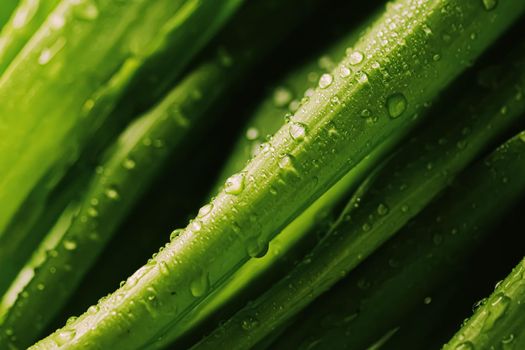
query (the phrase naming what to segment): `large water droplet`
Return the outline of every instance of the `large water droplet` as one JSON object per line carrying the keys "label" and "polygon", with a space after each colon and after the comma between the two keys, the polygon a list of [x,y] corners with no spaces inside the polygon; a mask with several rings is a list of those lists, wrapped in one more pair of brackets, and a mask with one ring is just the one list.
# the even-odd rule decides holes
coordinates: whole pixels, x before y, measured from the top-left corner
{"label": "large water droplet", "polygon": [[190,291],[193,296],[197,298],[202,296],[206,294],[208,291],[210,287],[209,274],[203,271],[200,274],[197,278],[192,281],[190,287]]}
{"label": "large water droplet", "polygon": [[349,61],[351,65],[356,65],[362,62],[364,58],[364,54],[359,51],[353,51],[349,56]]}
{"label": "large water droplet", "polygon": [[230,178],[229,177],[226,181],[225,186],[225,192],[228,194],[237,195],[241,193],[244,189],[245,185],[245,177],[244,173],[240,173],[232,175]]}
{"label": "large water droplet", "polygon": [[76,333],[76,331],[71,329],[71,330],[64,329],[66,330],[61,330],[57,332],[54,338],[57,343],[57,345],[62,346],[69,342],[70,341],[75,337]]}
{"label": "large water droplet", "polygon": [[200,208],[200,209],[197,216],[200,218],[207,216],[211,211],[213,208],[213,204],[209,203]]}
{"label": "large water droplet", "polygon": [[304,139],[306,135],[306,125],[302,123],[294,122],[290,124],[289,129],[289,133],[291,137],[295,140],[300,141],[304,140]]}
{"label": "large water droplet", "polygon": [[318,84],[321,89],[324,89],[328,87],[332,84],[333,80],[333,76],[327,72],[320,77],[319,82]]}
{"label": "large water droplet", "polygon": [[391,95],[387,98],[387,100],[386,105],[388,113],[391,118],[396,118],[402,115],[405,110],[406,110],[407,106],[407,101],[405,96],[401,93],[395,93]]}

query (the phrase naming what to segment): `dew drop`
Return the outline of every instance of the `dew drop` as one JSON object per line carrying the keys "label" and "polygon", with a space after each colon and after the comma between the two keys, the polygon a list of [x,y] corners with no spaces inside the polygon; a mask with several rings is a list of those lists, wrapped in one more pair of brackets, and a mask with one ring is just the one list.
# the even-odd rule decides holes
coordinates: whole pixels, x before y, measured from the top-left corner
{"label": "dew drop", "polygon": [[341,78],[345,78],[351,75],[351,71],[348,67],[344,66],[341,66],[339,70],[339,73]]}
{"label": "dew drop", "polygon": [[190,289],[191,294],[196,298],[200,297],[206,294],[208,291],[210,287],[209,275],[205,272],[204,271],[199,274],[201,275],[191,282]]}
{"label": "dew drop", "polygon": [[129,158],[126,158],[123,162],[123,167],[128,170],[131,170],[135,168],[136,167],[136,163],[133,159]]}
{"label": "dew drop", "polygon": [[273,96],[273,100],[276,107],[284,107],[289,104],[292,100],[293,99],[293,95],[291,91],[288,88],[284,87],[278,87],[274,92]]}
{"label": "dew drop", "polygon": [[328,87],[332,84],[333,80],[333,76],[327,72],[320,77],[319,82],[318,84],[321,89],[324,89]]}
{"label": "dew drop", "polygon": [[383,216],[389,213],[389,209],[385,204],[381,203],[378,207],[377,209],[377,213],[382,216]]}
{"label": "dew drop", "polygon": [[367,82],[368,82],[368,75],[364,72],[358,72],[356,78],[358,82],[363,84]]}
{"label": "dew drop", "polygon": [[75,17],[82,20],[89,21],[95,20],[98,18],[99,14],[99,10],[97,6],[93,1],[89,0],[85,0],[80,2],[75,6],[73,13],[74,12]]}
{"label": "dew drop", "polygon": [[247,129],[246,134],[246,139],[250,141],[254,141],[255,140],[259,137],[259,133],[258,129],[254,127],[251,127]]}
{"label": "dew drop", "polygon": [[407,101],[405,96],[401,93],[394,93],[387,98],[386,106],[389,114],[391,118],[396,118],[402,115],[405,110],[406,110],[407,106]]}
{"label": "dew drop", "polygon": [[118,190],[114,187],[109,187],[105,190],[105,194],[108,199],[112,200],[116,200],[120,199],[120,196]]}
{"label": "dew drop", "polygon": [[197,216],[200,218],[207,216],[212,210],[213,208],[213,204],[209,203],[200,208]]}
{"label": "dew drop", "polygon": [[265,256],[268,251],[269,247],[267,243],[255,238],[251,238],[253,239],[248,239],[245,243],[246,251],[248,255],[252,258],[260,258],[264,256]]}
{"label": "dew drop", "polygon": [[66,330],[61,330],[56,334],[54,338],[57,343],[59,346],[63,346],[74,338],[76,334],[75,330],[70,330],[64,329]]}
{"label": "dew drop", "polygon": [[184,230],[185,229],[176,229],[172,231],[169,238],[171,239],[169,240],[173,240],[181,234]]}
{"label": "dew drop", "polygon": [[290,124],[289,129],[289,133],[292,138],[297,141],[303,141],[306,135],[306,125],[302,123],[294,122]]}
{"label": "dew drop", "polygon": [[353,51],[349,56],[349,61],[351,65],[356,65],[362,62],[364,58],[364,54],[359,51]]}
{"label": "dew drop", "polygon": [[259,324],[259,320],[256,318],[252,316],[249,316],[241,321],[241,328],[246,331],[248,331],[252,330],[258,326]]}
{"label": "dew drop", "polygon": [[236,195],[240,194],[244,190],[245,184],[245,177],[244,173],[240,173],[232,175],[230,178],[229,177],[226,181],[225,186],[225,192],[228,194]]}
{"label": "dew drop", "polygon": [[459,344],[455,347],[455,350],[475,350],[474,346],[471,342],[467,341]]}
{"label": "dew drop", "polygon": [[498,2],[497,0],[482,0],[483,5],[485,9],[485,10],[490,11],[492,10],[497,6]]}
{"label": "dew drop", "polygon": [[71,240],[65,240],[63,243],[64,248],[69,251],[73,251],[74,250],[77,248],[77,243],[75,241]]}

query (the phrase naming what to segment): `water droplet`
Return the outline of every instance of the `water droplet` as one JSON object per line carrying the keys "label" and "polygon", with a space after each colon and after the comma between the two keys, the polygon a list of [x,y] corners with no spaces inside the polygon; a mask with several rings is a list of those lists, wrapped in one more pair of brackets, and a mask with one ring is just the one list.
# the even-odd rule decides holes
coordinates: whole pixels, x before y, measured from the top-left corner
{"label": "water droplet", "polygon": [[405,204],[406,205],[402,205],[401,208],[401,210],[403,213],[407,213],[409,209],[409,206]]}
{"label": "water droplet", "polygon": [[370,117],[371,113],[372,112],[368,109],[363,109],[360,114],[361,117],[366,118]]}
{"label": "water droplet", "polygon": [[269,245],[265,242],[256,238],[251,238],[253,239],[248,239],[245,243],[247,254],[252,258],[260,258],[264,256],[265,256],[268,251],[269,247]]}
{"label": "water droplet", "polygon": [[88,208],[87,212],[90,217],[95,218],[98,216],[98,211],[95,207],[91,206],[92,207]]}
{"label": "water droplet", "polygon": [[120,199],[120,196],[118,190],[114,187],[109,187],[105,190],[105,194],[108,199],[112,200],[116,200]]}
{"label": "water droplet", "polygon": [[389,209],[385,204],[381,203],[378,207],[377,210],[378,214],[382,216],[388,214],[389,210]]}
{"label": "water droplet", "polygon": [[343,65],[343,66],[340,67],[339,73],[341,78],[345,78],[351,75],[351,70],[347,67]]}
{"label": "water droplet", "polygon": [[45,65],[49,63],[61,49],[65,46],[66,40],[62,38],[63,39],[58,39],[52,46],[44,49],[41,53],[38,59],[38,63],[41,65]]}
{"label": "water droplet", "polygon": [[328,87],[332,84],[333,80],[333,76],[327,72],[320,77],[319,82],[318,84],[321,89],[324,89]]}
{"label": "water droplet", "polygon": [[440,234],[437,233],[433,235],[433,239],[432,239],[434,244],[436,245],[440,245],[441,244],[443,240],[443,236]]}
{"label": "water droplet", "polygon": [[123,167],[128,170],[131,170],[135,168],[136,167],[136,163],[133,159],[129,158],[126,158],[123,162]]}
{"label": "water droplet", "polygon": [[170,241],[171,241],[178,237],[184,230],[185,229],[179,228],[175,230],[173,230],[170,234]]}
{"label": "water droplet", "polygon": [[283,87],[278,87],[274,92],[273,96],[273,100],[276,107],[284,107],[289,104],[292,100],[293,99],[293,95],[291,91],[287,88]]}
{"label": "water droplet", "polygon": [[278,165],[281,169],[289,171],[295,171],[295,168],[293,164],[293,156],[289,155],[285,155],[281,157],[280,156],[278,163]]}
{"label": "water droplet", "polygon": [[494,324],[503,316],[507,309],[511,301],[509,297],[502,293],[498,293],[490,304],[488,313],[484,321],[482,330],[487,331],[493,328]]}
{"label": "water droplet", "polygon": [[38,283],[36,287],[37,290],[42,291],[45,289],[45,285],[42,283]]}
{"label": "water droplet", "polygon": [[356,65],[362,62],[364,58],[364,54],[359,51],[353,51],[349,56],[349,61],[351,65]]}
{"label": "water droplet", "polygon": [[364,72],[358,72],[356,78],[358,82],[364,84],[364,83],[368,82],[368,75]]}
{"label": "water droplet", "polygon": [[486,10],[488,11],[492,10],[497,6],[498,2],[497,0],[482,0],[483,5]]}
{"label": "water droplet", "polygon": [[75,241],[71,240],[64,240],[63,245],[66,250],[71,251],[75,250],[77,247],[77,243]]}
{"label": "water droplet", "polygon": [[252,330],[258,326],[259,324],[259,320],[256,318],[252,316],[249,316],[241,321],[241,326],[243,330],[248,331]]}
{"label": "water droplet", "polygon": [[257,140],[259,136],[259,132],[257,128],[253,127],[249,127],[246,132],[246,136],[247,140],[252,141]]}
{"label": "water droplet", "polygon": [[425,305],[427,305],[431,303],[432,302],[432,298],[428,296],[426,297],[425,297],[423,301]]}
{"label": "water droplet", "polygon": [[442,57],[438,54],[434,54],[433,56],[433,60],[435,61],[439,61],[441,58]]}
{"label": "water droplet", "polygon": [[302,123],[294,122],[290,124],[289,129],[289,133],[292,138],[297,141],[303,141],[306,135],[306,125]]}
{"label": "water droplet", "polygon": [[201,218],[206,216],[211,212],[213,208],[213,204],[209,203],[200,208],[200,209],[198,212],[198,213],[197,217]]}
{"label": "water droplet", "polygon": [[62,346],[69,342],[70,341],[75,337],[76,333],[76,331],[72,329],[70,330],[66,329],[58,331],[56,334],[54,338],[57,343],[57,345]]}
{"label": "water droplet", "polygon": [[455,348],[455,350],[475,350],[474,346],[471,342],[467,341],[457,345]]}
{"label": "water droplet", "polygon": [[191,282],[190,289],[191,294],[196,298],[201,297],[207,293],[210,287],[209,274],[203,271],[200,274],[196,279]]}
{"label": "water droplet", "polygon": [[365,232],[367,232],[371,230],[371,225],[367,223],[364,223],[362,226],[362,230]]}
{"label": "water droplet", "polygon": [[164,275],[169,275],[170,271],[168,264],[164,261],[161,261],[159,264],[159,271]]}
{"label": "water droplet", "polygon": [[510,344],[514,341],[515,337],[513,333],[510,333],[508,336],[504,337],[501,341],[502,345]]}
{"label": "water droplet", "polygon": [[386,106],[389,114],[391,118],[396,118],[402,115],[405,110],[406,110],[407,106],[407,101],[405,96],[401,93],[394,93],[387,98],[387,101]]}
{"label": "water droplet", "polygon": [[93,1],[89,0],[85,0],[83,1],[77,2],[77,5],[75,7],[73,12],[76,18],[83,20],[90,21],[95,20],[98,18],[99,14],[99,10],[97,6]]}
{"label": "water droplet", "polygon": [[237,195],[241,193],[244,189],[245,185],[245,177],[244,173],[240,173],[232,175],[230,178],[229,177],[226,181],[225,186],[225,192],[228,194]]}

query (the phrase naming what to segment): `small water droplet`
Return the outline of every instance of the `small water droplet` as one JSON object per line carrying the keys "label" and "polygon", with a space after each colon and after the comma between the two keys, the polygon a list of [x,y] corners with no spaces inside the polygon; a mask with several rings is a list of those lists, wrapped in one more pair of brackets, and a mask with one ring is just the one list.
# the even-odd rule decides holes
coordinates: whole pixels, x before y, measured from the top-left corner
{"label": "small water droplet", "polygon": [[423,301],[425,305],[427,305],[431,303],[432,302],[432,298],[428,296],[426,297],[425,297]]}
{"label": "small water droplet", "polygon": [[64,240],[63,245],[66,250],[71,251],[75,250],[77,247],[77,243],[75,241],[71,240]]}
{"label": "small water droplet", "polygon": [[232,175],[230,178],[229,177],[226,181],[225,186],[225,192],[228,194],[236,195],[240,194],[244,190],[245,184],[245,177],[244,173],[240,173]]}
{"label": "small water droplet", "polygon": [[95,218],[98,216],[98,211],[95,207],[91,206],[92,207],[88,208],[87,212],[90,217]]}
{"label": "small water droplet", "polygon": [[73,12],[76,18],[83,20],[90,21],[95,20],[98,18],[99,14],[99,10],[97,6],[93,1],[89,0],[85,0],[83,1],[77,2],[77,5],[75,7]]}
{"label": "small water droplet", "polygon": [[246,331],[248,331],[252,330],[258,326],[259,324],[259,320],[256,318],[252,316],[249,316],[241,321],[241,328]]}
{"label": "small water droplet", "polygon": [[378,207],[377,210],[378,214],[382,216],[388,214],[389,210],[389,209],[385,204],[381,203]]}
{"label": "small water droplet", "polygon": [[251,238],[251,239],[246,240],[245,245],[247,254],[252,258],[260,258],[266,255],[267,251],[268,253],[269,246],[267,243],[259,239],[255,238]]}
{"label": "small water droplet", "polygon": [[328,87],[332,84],[333,80],[333,76],[327,72],[320,77],[319,82],[318,84],[321,89],[324,89]]}
{"label": "small water droplet", "polygon": [[364,58],[364,54],[359,51],[353,51],[349,56],[349,63],[352,65],[356,65],[362,62]]}
{"label": "small water droplet", "polygon": [[205,271],[201,272],[199,276],[191,282],[190,289],[191,294],[196,298],[201,297],[207,293],[210,287],[209,275]]}
{"label": "small water droplet", "polygon": [[185,229],[179,228],[175,230],[173,230],[170,234],[170,241],[171,241],[178,237],[184,230]]}
{"label": "small water droplet", "polygon": [[482,0],[483,5],[485,9],[485,10],[490,11],[492,10],[497,6],[498,2],[497,0]]}
{"label": "small water droplet", "polygon": [[115,187],[108,187],[105,191],[105,195],[108,199],[112,200],[116,200],[120,199],[120,195],[118,191]]}
{"label": "small water droplet", "polygon": [[407,106],[407,101],[405,96],[401,93],[394,93],[387,98],[386,106],[389,114],[391,118],[396,118],[402,115],[405,110],[406,110]]}
{"label": "small water droplet", "polygon": [[347,67],[343,65],[343,66],[340,67],[339,72],[341,78],[345,78],[351,75],[351,70]]}
{"label": "small water droplet", "polygon": [[294,122],[290,124],[289,129],[289,133],[292,138],[297,141],[303,141],[306,135],[306,125],[302,123]]}
{"label": "small water droplet", "polygon": [[54,338],[57,343],[57,345],[62,346],[69,342],[70,341],[75,337],[76,333],[76,331],[72,329],[68,330],[69,329],[59,330],[56,334]]}
{"label": "small water droplet", "polygon": [[366,118],[370,117],[371,113],[372,112],[368,109],[363,109],[360,114],[361,117]]}
{"label": "small water droplet", "polygon": [[213,208],[213,204],[211,203],[205,205],[199,209],[197,217],[201,218],[206,216],[211,212]]}
{"label": "small water droplet", "polygon": [[38,289],[36,290],[43,291],[45,289],[45,285],[42,283],[38,283],[36,287]]}
{"label": "small water droplet", "polygon": [[368,82],[368,75],[364,72],[358,72],[356,76],[356,78],[358,82],[363,84],[367,82]]}
{"label": "small water droplet", "polygon": [[276,107],[285,107],[292,101],[293,97],[293,95],[289,88],[283,87],[278,87],[274,92],[273,96],[273,100]]}
{"label": "small water droplet", "polygon": [[455,350],[475,350],[474,346],[471,342],[467,341],[459,344],[455,347]]}
{"label": "small water droplet", "polygon": [[249,127],[246,132],[246,136],[247,140],[252,141],[257,140],[259,136],[259,132],[257,128],[253,127]]}
{"label": "small water droplet", "polygon": [[126,158],[123,162],[123,167],[128,170],[131,170],[135,168],[136,167],[136,163],[133,159],[129,158]]}

